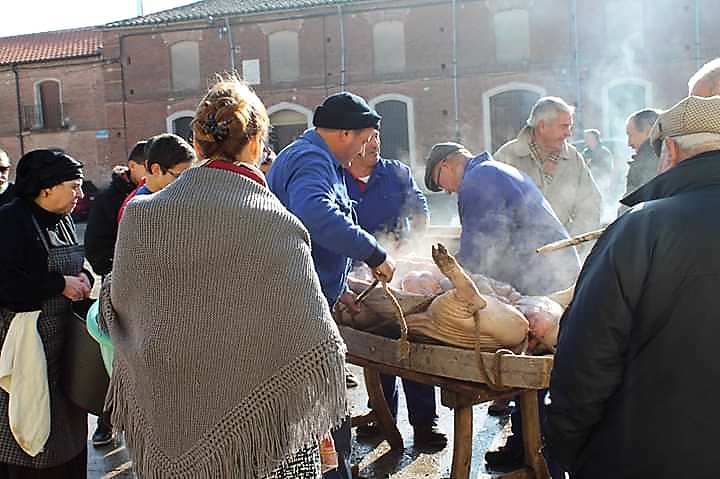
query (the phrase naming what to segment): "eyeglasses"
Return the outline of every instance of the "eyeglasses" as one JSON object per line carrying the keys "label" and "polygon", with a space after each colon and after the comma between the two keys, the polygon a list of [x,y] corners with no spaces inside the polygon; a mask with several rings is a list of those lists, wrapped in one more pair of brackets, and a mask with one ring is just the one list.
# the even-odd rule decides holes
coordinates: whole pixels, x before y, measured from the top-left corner
{"label": "eyeglasses", "polygon": [[166,172],[176,179],[180,176],[181,176],[182,172],[173,172],[172,170],[168,169]]}
{"label": "eyeglasses", "polygon": [[444,158],[443,160],[442,160],[438,163],[437,172],[435,179],[435,184],[441,187],[442,188],[440,181],[441,179],[443,169],[444,169],[447,165]]}

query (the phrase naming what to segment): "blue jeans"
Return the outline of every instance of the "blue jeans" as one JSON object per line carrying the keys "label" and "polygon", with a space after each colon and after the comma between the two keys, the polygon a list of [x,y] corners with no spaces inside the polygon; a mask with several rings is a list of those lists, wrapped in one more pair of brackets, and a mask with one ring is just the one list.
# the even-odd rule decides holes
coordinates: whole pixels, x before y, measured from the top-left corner
{"label": "blue jeans", "polygon": [[[509,437],[506,445],[513,448],[518,447],[523,448],[523,441],[522,418],[519,402],[519,397],[515,398],[516,405],[511,414],[511,429],[513,434]],[[544,437],[544,431],[546,411],[547,406],[545,400],[547,396],[548,390],[538,390],[538,408],[541,433]],[[547,465],[552,479],[564,479],[564,473],[558,464],[554,463],[548,455],[547,451],[543,450]],[[544,442],[543,438],[540,439]]]}
{"label": "blue jeans", "polygon": [[[406,398],[406,402],[410,424],[414,427],[432,427],[437,419],[435,393],[435,386],[418,383],[407,379],[402,379],[403,387]],[[397,376],[381,375],[381,379],[384,395],[389,407],[391,413],[396,419],[398,408],[398,398],[399,394]]]}

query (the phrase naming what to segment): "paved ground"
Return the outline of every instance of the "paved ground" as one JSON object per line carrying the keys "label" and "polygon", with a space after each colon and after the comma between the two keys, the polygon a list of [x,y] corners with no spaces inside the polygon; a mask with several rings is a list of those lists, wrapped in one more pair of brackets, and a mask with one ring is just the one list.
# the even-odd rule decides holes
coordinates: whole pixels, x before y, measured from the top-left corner
{"label": "paved ground", "polygon": [[[377,440],[367,442],[354,440],[353,463],[360,463],[360,472],[365,477],[373,479],[408,479],[412,478],[433,479],[442,479],[449,478],[452,455],[452,414],[450,410],[440,406],[440,427],[448,434],[450,441],[446,449],[433,454],[423,453],[414,449],[412,441],[412,429],[408,422],[403,398],[401,398],[401,409],[399,415],[399,428],[405,440],[405,449],[400,453],[393,453],[386,442]],[[472,468],[470,477],[474,479],[484,479],[494,477],[485,471],[483,463],[483,452],[503,437],[504,425],[506,421],[487,416],[487,405],[474,407],[474,435]],[[119,443],[109,446],[95,449],[89,444],[89,479],[133,478],[132,469],[126,449]],[[350,390],[353,415],[366,412],[367,397],[363,384]],[[94,431],[95,421],[94,417],[89,417],[89,435]],[[362,374],[360,369],[352,366],[353,371],[362,379]]]}
{"label": "paved ground", "polygon": [[[353,453],[353,463],[359,463],[361,476],[373,479],[416,479],[442,479],[449,478],[452,458],[452,440],[453,420],[452,411],[439,405],[439,427],[448,434],[449,444],[444,450],[431,454],[413,449],[412,428],[407,419],[404,397],[401,397],[398,424],[405,443],[405,449],[400,453],[393,453],[385,440],[358,441],[354,436]],[[488,449],[497,446],[497,442],[503,440],[507,420],[501,420],[487,415],[487,404],[474,407],[474,425],[473,458],[470,478],[475,479],[484,479],[494,477],[484,469],[483,453]],[[132,465],[122,441],[118,440],[115,444],[95,449],[88,441],[88,479],[133,478]],[[363,383],[358,387],[349,390],[351,409],[354,416],[367,412],[367,397]],[[88,416],[89,436],[95,431],[95,416]],[[79,223],[77,226],[79,238],[84,237],[85,223]],[[357,377],[362,381],[362,369],[351,366]],[[439,393],[436,401],[440,404]]]}

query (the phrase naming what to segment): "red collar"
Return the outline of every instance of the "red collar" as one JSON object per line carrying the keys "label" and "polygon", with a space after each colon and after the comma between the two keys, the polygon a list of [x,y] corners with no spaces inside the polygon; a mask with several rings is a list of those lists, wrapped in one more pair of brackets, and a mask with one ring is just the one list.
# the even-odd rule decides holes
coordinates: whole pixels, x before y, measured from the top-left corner
{"label": "red collar", "polygon": [[226,161],[212,160],[203,165],[203,166],[211,168],[234,172],[252,180],[264,187],[268,186],[264,177],[261,173],[249,166],[244,164],[234,164]]}

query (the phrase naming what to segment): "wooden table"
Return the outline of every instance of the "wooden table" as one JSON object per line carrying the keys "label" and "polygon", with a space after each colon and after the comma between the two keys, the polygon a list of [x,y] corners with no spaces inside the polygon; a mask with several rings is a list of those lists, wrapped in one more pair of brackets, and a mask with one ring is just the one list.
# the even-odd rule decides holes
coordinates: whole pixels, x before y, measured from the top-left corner
{"label": "wooden table", "polygon": [[365,380],[373,411],[369,415],[353,419],[353,426],[372,420],[376,421],[392,449],[400,450],[405,446],[383,395],[380,374],[388,374],[440,387],[442,404],[454,410],[454,443],[451,479],[469,479],[472,454],[472,441],[473,405],[492,400],[519,397],[522,419],[525,454],[525,468],[500,476],[506,479],[549,479],[550,475],[541,452],[541,443],[537,396],[537,390],[548,388],[553,356],[502,355],[491,353],[480,353],[480,358],[474,351],[454,347],[416,343],[411,343],[408,358],[400,358],[398,345],[399,341],[341,326],[340,331],[348,347],[348,361],[364,368]]}

